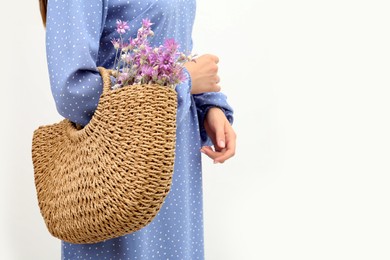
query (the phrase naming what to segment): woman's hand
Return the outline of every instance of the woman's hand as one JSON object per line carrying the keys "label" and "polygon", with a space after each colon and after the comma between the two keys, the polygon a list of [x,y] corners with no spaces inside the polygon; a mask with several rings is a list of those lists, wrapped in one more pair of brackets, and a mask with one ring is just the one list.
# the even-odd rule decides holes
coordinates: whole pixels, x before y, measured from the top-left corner
{"label": "woman's hand", "polygon": [[209,109],[204,122],[205,129],[208,135],[211,139],[214,145],[214,150],[209,146],[203,146],[200,151],[205,154],[209,157],[214,160],[214,163],[222,163],[226,160],[230,158],[235,155],[236,141],[236,135],[234,131],[222,110],[216,107]]}
{"label": "woman's hand", "polygon": [[219,76],[217,75],[218,71],[218,65],[217,65],[219,61],[218,57],[210,54],[205,54],[195,59],[195,62],[188,62],[184,64],[185,68],[187,69],[190,74],[192,83],[191,94],[198,94],[208,92],[219,92],[221,88],[218,84],[220,80]]}

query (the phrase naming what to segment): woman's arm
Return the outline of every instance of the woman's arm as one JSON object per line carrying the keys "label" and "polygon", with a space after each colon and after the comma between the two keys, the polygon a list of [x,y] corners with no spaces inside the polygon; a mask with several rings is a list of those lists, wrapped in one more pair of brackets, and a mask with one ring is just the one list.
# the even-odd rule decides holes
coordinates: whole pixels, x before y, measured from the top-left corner
{"label": "woman's arm", "polygon": [[202,145],[211,145],[211,141],[206,131],[204,123],[206,116],[211,108],[218,107],[223,111],[228,121],[231,125],[233,122],[233,110],[227,102],[224,94],[220,93],[220,87],[218,84],[220,80],[218,73],[218,65],[219,59],[216,55],[206,54],[195,59],[195,62],[189,62],[184,65],[187,68],[192,79],[192,87],[191,91],[197,108],[200,130]]}
{"label": "woman's arm", "polygon": [[69,0],[67,1],[48,1],[46,33],[46,50],[51,89],[58,112],[64,117],[80,125],[85,126],[90,120],[96,109],[102,90],[102,79],[97,69],[100,38],[106,14],[106,0]]}
{"label": "woman's arm", "polygon": [[231,106],[227,102],[227,96],[220,92],[210,92],[198,94],[193,96],[197,109],[199,123],[202,146],[210,146],[214,144],[207,133],[205,126],[205,120],[208,113],[211,108],[217,107],[221,109],[225,115],[229,123],[232,125],[234,120],[233,115],[233,110]]}
{"label": "woman's arm", "polygon": [[230,123],[227,119],[224,111],[218,108],[212,107],[208,112],[204,122],[204,126],[207,133],[211,140],[214,145],[214,149],[209,146],[202,146],[201,152],[205,154],[215,161],[213,163],[222,163],[233,156],[234,156],[236,147],[236,135]]}

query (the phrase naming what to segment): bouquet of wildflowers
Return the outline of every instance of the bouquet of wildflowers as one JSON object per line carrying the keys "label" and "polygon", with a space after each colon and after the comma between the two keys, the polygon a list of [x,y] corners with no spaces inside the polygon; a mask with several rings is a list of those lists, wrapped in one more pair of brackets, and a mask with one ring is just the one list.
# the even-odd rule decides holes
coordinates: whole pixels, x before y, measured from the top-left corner
{"label": "bouquet of wildflowers", "polygon": [[116,80],[113,89],[116,89],[127,85],[142,84],[157,84],[163,86],[175,87],[176,85],[185,80],[185,75],[183,69],[184,62],[193,61],[194,56],[185,54],[178,51],[179,46],[174,39],[166,39],[163,45],[156,47],[151,47],[147,37],[153,37],[154,33],[151,29],[152,22],[148,19],[143,19],[142,23],[142,27],[138,29],[137,35],[136,39],[130,38],[125,42],[124,35],[129,29],[128,22],[117,20],[117,28],[116,30],[120,37],[111,41],[116,51],[114,65],[112,73]]}

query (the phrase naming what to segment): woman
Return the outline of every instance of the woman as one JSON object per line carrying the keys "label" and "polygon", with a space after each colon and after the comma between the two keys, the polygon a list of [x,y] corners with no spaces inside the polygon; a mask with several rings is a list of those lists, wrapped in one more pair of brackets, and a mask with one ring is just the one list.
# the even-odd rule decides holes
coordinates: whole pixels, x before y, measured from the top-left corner
{"label": "woman", "polygon": [[[204,259],[201,160],[200,150],[217,163],[222,163],[234,155],[235,149],[235,134],[231,126],[233,113],[218,85],[219,79],[217,72],[218,57],[211,55],[202,55],[196,61],[185,64],[185,71],[188,77],[186,81],[176,86],[178,98],[177,125],[177,133],[174,174],[171,189],[159,213],[149,225],[134,233],[94,244],[72,244],[62,241],[62,259]],[[102,91],[102,81],[97,66],[112,68],[115,54],[111,41],[115,37],[116,19],[129,20],[130,28],[129,36],[135,36],[142,19],[149,18],[153,24],[152,28],[156,35],[151,40],[151,45],[161,45],[166,38],[174,38],[180,45],[181,51],[192,51],[192,29],[195,13],[195,0],[51,0],[40,0],[42,17],[46,26],[46,49],[51,88],[58,112],[63,116],[80,125],[85,126],[91,118],[95,110]],[[214,145],[214,151],[210,145]]]}

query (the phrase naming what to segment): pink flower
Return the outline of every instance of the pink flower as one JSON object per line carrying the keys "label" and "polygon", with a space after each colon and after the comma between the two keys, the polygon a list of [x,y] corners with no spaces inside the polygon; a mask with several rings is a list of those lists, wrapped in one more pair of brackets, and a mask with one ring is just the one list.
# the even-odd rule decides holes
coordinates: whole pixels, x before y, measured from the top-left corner
{"label": "pink flower", "polygon": [[117,51],[117,55],[114,62],[114,66],[116,74],[116,87],[132,84],[159,84],[163,86],[174,86],[185,80],[185,75],[183,71],[183,64],[188,61],[192,60],[192,56],[188,56],[178,51],[180,45],[173,39],[166,39],[163,45],[156,47],[151,45],[147,38],[154,35],[150,25],[154,24],[148,19],[142,19],[142,26],[138,29],[136,38],[129,38],[125,43],[122,35],[130,28],[126,21],[117,20],[117,27],[116,31],[121,35],[120,39],[111,41],[114,47]]}
{"label": "pink flower", "polygon": [[179,46],[175,41],[174,39],[166,39],[164,43],[164,47],[166,48],[168,52],[172,52],[172,53],[176,51]]}
{"label": "pink flower", "polygon": [[151,21],[147,18],[148,19],[143,19],[142,22],[142,27],[145,28],[150,28],[153,23],[151,23]]}
{"label": "pink flower", "polygon": [[130,36],[129,41],[130,50],[134,49],[137,45],[136,40],[131,38]]}
{"label": "pink flower", "polygon": [[170,68],[172,68],[173,64],[173,60],[172,56],[166,54],[162,54],[158,59],[159,67],[165,71],[165,72],[169,72]]}
{"label": "pink flower", "polygon": [[117,31],[119,34],[123,34],[127,31],[125,30],[129,30],[129,27],[126,21],[117,20],[116,25],[117,23]]}
{"label": "pink flower", "polygon": [[121,41],[123,42],[121,43],[120,47],[122,50],[122,52],[127,52],[130,48],[130,47],[129,43]]}
{"label": "pink flower", "polygon": [[140,72],[139,83],[143,84],[147,84],[151,82],[152,81],[154,76],[157,76],[157,72],[155,71],[153,67],[152,67],[147,64],[146,64],[141,67]]}
{"label": "pink flower", "polygon": [[118,83],[120,84],[124,84],[125,81],[129,79],[129,74],[127,73],[120,73],[118,77]]}

